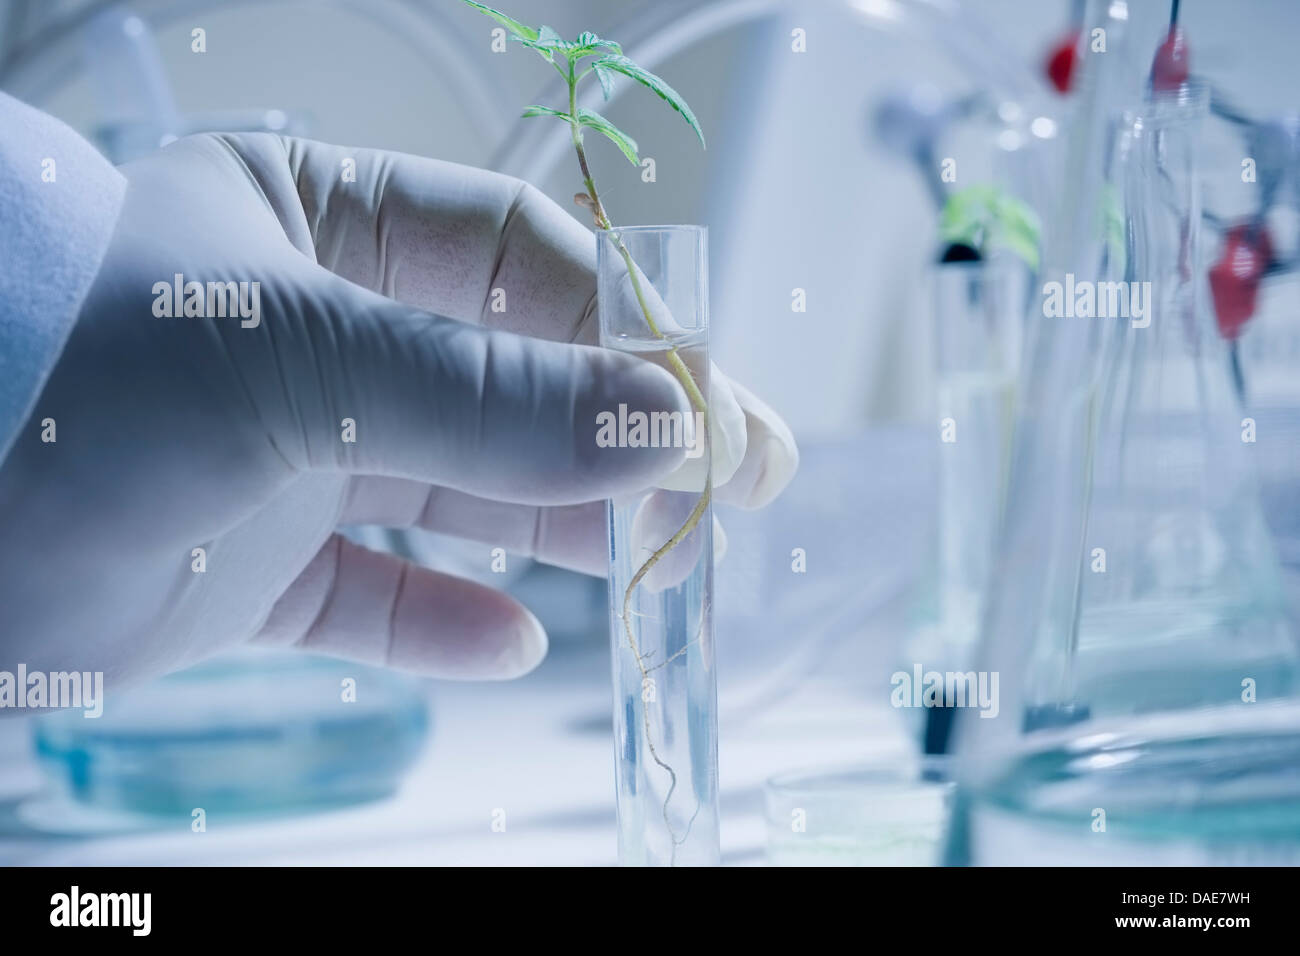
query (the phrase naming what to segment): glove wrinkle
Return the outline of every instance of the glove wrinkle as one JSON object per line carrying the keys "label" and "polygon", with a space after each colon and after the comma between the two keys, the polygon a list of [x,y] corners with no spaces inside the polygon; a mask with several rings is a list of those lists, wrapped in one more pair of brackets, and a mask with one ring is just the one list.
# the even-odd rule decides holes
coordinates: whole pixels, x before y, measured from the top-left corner
{"label": "glove wrinkle", "polygon": [[535,556],[540,555],[542,548],[542,543],[545,539],[545,527],[549,510],[542,507],[535,507],[534,512],[534,518],[530,549],[530,555]]}
{"label": "glove wrinkle", "polygon": [[371,206],[375,211],[374,221],[376,253],[376,283],[374,287],[380,290],[382,294],[397,301],[396,288],[396,276],[398,261],[393,260],[391,274],[389,268],[390,257],[388,249],[391,223],[393,219],[386,203],[388,187],[393,171],[393,165],[387,156],[381,154],[378,170],[372,192]]}
{"label": "glove wrinkle", "polygon": [[[272,134],[229,134],[213,133],[200,136],[217,144],[232,157],[241,169],[265,208],[277,221],[289,242],[299,252],[316,262],[314,245],[310,256],[295,238],[295,234],[300,233],[307,224],[301,197],[296,190],[286,190],[274,181],[278,178],[292,179],[291,171],[288,167],[283,138]],[[252,151],[249,146],[269,144],[276,143],[274,168],[267,168],[262,161],[265,157]],[[286,194],[295,197],[298,201],[290,204],[284,201]]]}
{"label": "glove wrinkle", "polygon": [[[320,426],[326,434],[331,435],[330,447],[335,447],[336,434],[333,430],[340,426],[341,417],[338,402],[338,386],[342,384],[344,391],[350,387],[351,381],[344,366],[342,375],[333,376],[337,387],[329,388],[330,379],[322,362],[322,355],[342,356],[348,353],[340,348],[337,326],[339,319],[335,310],[331,308],[321,310],[319,322],[308,316],[301,318],[302,337],[308,351],[311,369],[315,372],[315,385],[324,413]],[[349,448],[339,441],[338,448],[331,456],[332,464],[337,467],[344,466]],[[316,341],[316,335],[323,333],[328,336],[329,340],[322,348]],[[299,426],[305,429],[306,425],[303,416],[299,414]],[[311,437],[304,433],[304,441],[309,441]]]}
{"label": "glove wrinkle", "polygon": [[[316,560],[323,558],[329,562],[329,579],[321,603],[309,624],[293,642],[292,646],[302,649],[310,649],[312,635],[318,633],[318,628],[329,612],[338,589],[338,581],[342,558],[342,551],[345,539],[340,535],[332,535],[326,545],[319,553]],[[308,568],[316,562],[309,562]]]}
{"label": "glove wrinkle", "polygon": [[511,201],[507,207],[497,239],[482,305],[480,309],[480,323],[485,327],[489,327],[490,305],[493,289],[497,287],[498,276],[502,266],[512,224],[516,215],[520,209],[526,193],[531,187],[526,182],[520,182]]}
{"label": "glove wrinkle", "polygon": [[[485,442],[485,422],[488,411],[488,404],[491,391],[489,383],[493,381],[492,372],[495,365],[494,358],[494,349],[495,335],[482,336],[483,342],[478,377],[478,392],[477,415],[475,425],[475,440],[474,449],[476,456],[481,456],[487,446]],[[494,469],[499,463],[491,460],[487,466]]]}
{"label": "glove wrinkle", "polygon": [[[277,440],[274,430],[268,425],[260,407],[255,399],[243,368],[231,351],[228,343],[223,335],[216,334],[211,337],[218,345],[224,354],[232,375],[239,384],[239,388],[267,443],[277,456],[292,473],[298,473],[301,469],[293,462]],[[283,376],[281,375],[283,392]]]}
{"label": "glove wrinkle", "polygon": [[595,345],[599,344],[599,305],[597,293],[593,291],[583,312],[583,316],[570,338],[571,343]]}
{"label": "glove wrinkle", "polygon": [[311,188],[311,184],[304,181],[305,161],[308,157],[307,142],[299,139],[280,137],[281,141],[286,151],[290,176],[294,185],[293,194],[297,197],[307,230],[313,257],[317,263],[329,268],[330,263],[321,259],[318,237],[321,222],[326,218],[330,195],[328,191],[323,195],[319,195]]}
{"label": "glove wrinkle", "polygon": [[388,629],[386,646],[384,652],[383,661],[386,666],[390,665],[394,658],[394,649],[397,633],[397,613],[411,570],[414,566],[410,561],[402,561],[395,590],[389,610],[387,625]]}
{"label": "glove wrinkle", "polygon": [[413,525],[419,527],[433,527],[433,519],[435,511],[435,503],[442,488],[435,484],[430,484],[422,506],[419,510]]}

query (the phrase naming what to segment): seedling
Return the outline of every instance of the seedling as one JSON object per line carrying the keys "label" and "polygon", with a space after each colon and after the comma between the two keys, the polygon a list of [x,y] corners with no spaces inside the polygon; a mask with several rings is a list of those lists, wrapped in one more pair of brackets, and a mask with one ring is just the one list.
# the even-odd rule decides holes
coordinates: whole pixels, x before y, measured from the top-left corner
{"label": "seedling", "polygon": [[[581,32],[575,40],[566,41],[551,27],[532,28],[476,0],[463,0],[508,30],[514,40],[535,51],[564,78],[567,88],[567,110],[537,104],[525,108],[523,117],[551,117],[568,123],[585,191],[575,195],[575,202],[589,210],[598,229],[614,230],[593,178],[584,145],[584,133],[589,129],[609,138],[633,165],[641,165],[636,141],[596,111],[578,105],[578,89],[591,76],[599,83],[605,101],[621,76],[649,89],[685,119],[704,146],[704,137],[697,119],[685,100],[662,79],[625,56],[619,44],[590,32]],[[626,638],[644,680],[665,662],[651,665],[639,647],[632,624],[633,594],[649,572],[699,525],[711,502],[711,482],[705,481],[703,492],[684,524],[636,570],[625,589],[620,616]],[[630,283],[650,334],[665,343],[668,364],[696,410],[708,421],[708,405],[692,372],[654,318],[642,284],[642,275],[618,232],[610,232],[610,238],[627,267]],[[671,778],[662,809],[674,850],[686,840],[687,832],[676,833],[669,817],[669,803],[677,786],[677,772],[661,757],[653,741],[648,707],[642,706],[646,743],[651,758]]]}
{"label": "seedling", "polygon": [[993,249],[1006,249],[1026,263],[1031,270],[1037,270],[1039,262],[1040,229],[1037,217],[1028,205],[992,185],[972,185],[949,196],[941,212],[940,229],[942,240],[948,246],[959,245],[976,251],[974,258],[987,258]]}

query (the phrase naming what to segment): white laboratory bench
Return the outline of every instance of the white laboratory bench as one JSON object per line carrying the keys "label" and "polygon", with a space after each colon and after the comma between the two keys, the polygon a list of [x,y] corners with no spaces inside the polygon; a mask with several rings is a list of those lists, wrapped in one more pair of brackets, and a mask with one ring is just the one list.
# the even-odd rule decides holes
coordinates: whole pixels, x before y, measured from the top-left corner
{"label": "white laboratory bench", "polygon": [[[537,673],[519,682],[472,685],[440,683],[432,687],[432,732],[428,746],[397,796],[349,809],[254,820],[209,815],[206,833],[192,833],[185,817],[163,828],[123,816],[87,813],[47,796],[40,773],[21,757],[29,730],[22,719],[0,725],[7,746],[0,754],[5,773],[0,789],[0,865],[607,865],[616,861],[613,795],[613,756],[606,657],[589,651],[555,654]],[[720,748],[723,853],[725,863],[744,865],[763,863],[762,781],[773,773],[810,764],[842,761],[906,746],[902,724],[894,712],[871,712],[862,701],[809,686],[809,693],[787,698],[737,726],[722,726]],[[493,813],[505,810],[505,832],[493,831]]]}

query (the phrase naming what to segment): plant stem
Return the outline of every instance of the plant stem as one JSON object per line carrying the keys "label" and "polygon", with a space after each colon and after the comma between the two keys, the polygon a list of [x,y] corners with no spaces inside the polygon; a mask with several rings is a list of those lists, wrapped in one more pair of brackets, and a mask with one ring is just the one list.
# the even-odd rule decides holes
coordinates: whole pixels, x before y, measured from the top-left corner
{"label": "plant stem", "polygon": [[[627,640],[644,683],[651,671],[638,645],[631,623],[631,608],[634,591],[663,557],[679,545],[699,524],[709,507],[712,489],[710,467],[701,496],[683,525],[636,570],[625,589],[620,615]],[[635,296],[648,328],[655,337],[668,344],[667,358],[675,376],[686,392],[693,406],[708,419],[708,405],[690,369],[655,321],[640,281],[640,272],[621,237],[613,232],[610,236],[626,266]],[[608,232],[613,227],[599,196],[586,156],[578,115],[573,64],[569,66],[569,114],[573,144],[597,226]],[[670,864],[675,863],[676,848],[689,836],[690,822],[679,838],[669,816],[669,805],[678,783],[676,771],[660,757],[652,738],[649,710],[643,701],[642,710],[647,749],[653,761],[669,775],[670,784],[663,803],[663,816],[672,844]],[[701,615],[701,629],[705,625]]]}

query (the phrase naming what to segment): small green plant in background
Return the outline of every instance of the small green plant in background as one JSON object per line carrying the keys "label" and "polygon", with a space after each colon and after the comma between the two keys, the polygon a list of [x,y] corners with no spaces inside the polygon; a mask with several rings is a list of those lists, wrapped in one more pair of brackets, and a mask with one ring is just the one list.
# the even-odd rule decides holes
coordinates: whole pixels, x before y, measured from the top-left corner
{"label": "small green plant in background", "polygon": [[[607,101],[618,78],[626,78],[650,90],[684,118],[704,146],[704,138],[699,122],[685,100],[661,78],[630,60],[618,43],[585,31],[569,42],[549,27],[532,28],[476,0],[463,1],[495,21],[511,33],[513,39],[536,52],[564,78],[567,88],[567,109],[535,104],[524,109],[523,117],[552,117],[568,124],[585,191],[576,195],[574,200],[591,211],[596,227],[609,231],[609,237],[626,265],[631,285],[650,334],[667,344],[666,355],[672,372],[685,390],[693,407],[708,420],[708,405],[693,373],[655,320],[642,284],[642,275],[610,219],[592,175],[584,145],[584,132],[591,130],[609,138],[632,164],[640,165],[637,142],[595,110],[577,106],[580,84],[594,77]],[[643,679],[666,662],[651,666],[639,648],[631,622],[633,593],[653,567],[696,528],[707,511],[711,498],[711,482],[705,481],[703,493],[683,525],[635,571],[624,591],[621,614],[624,632]],[[652,759],[671,779],[662,810],[675,850],[688,836],[676,833],[669,819],[669,803],[677,786],[677,772],[660,757],[653,741],[648,707],[642,706],[647,748]]]}
{"label": "small green plant in background", "polygon": [[1005,249],[1024,261],[1032,271],[1039,266],[1040,227],[1038,217],[1028,205],[995,186],[981,184],[967,187],[951,194],[945,203],[940,215],[940,234],[945,245],[960,244],[976,250],[985,258],[995,249]]}

